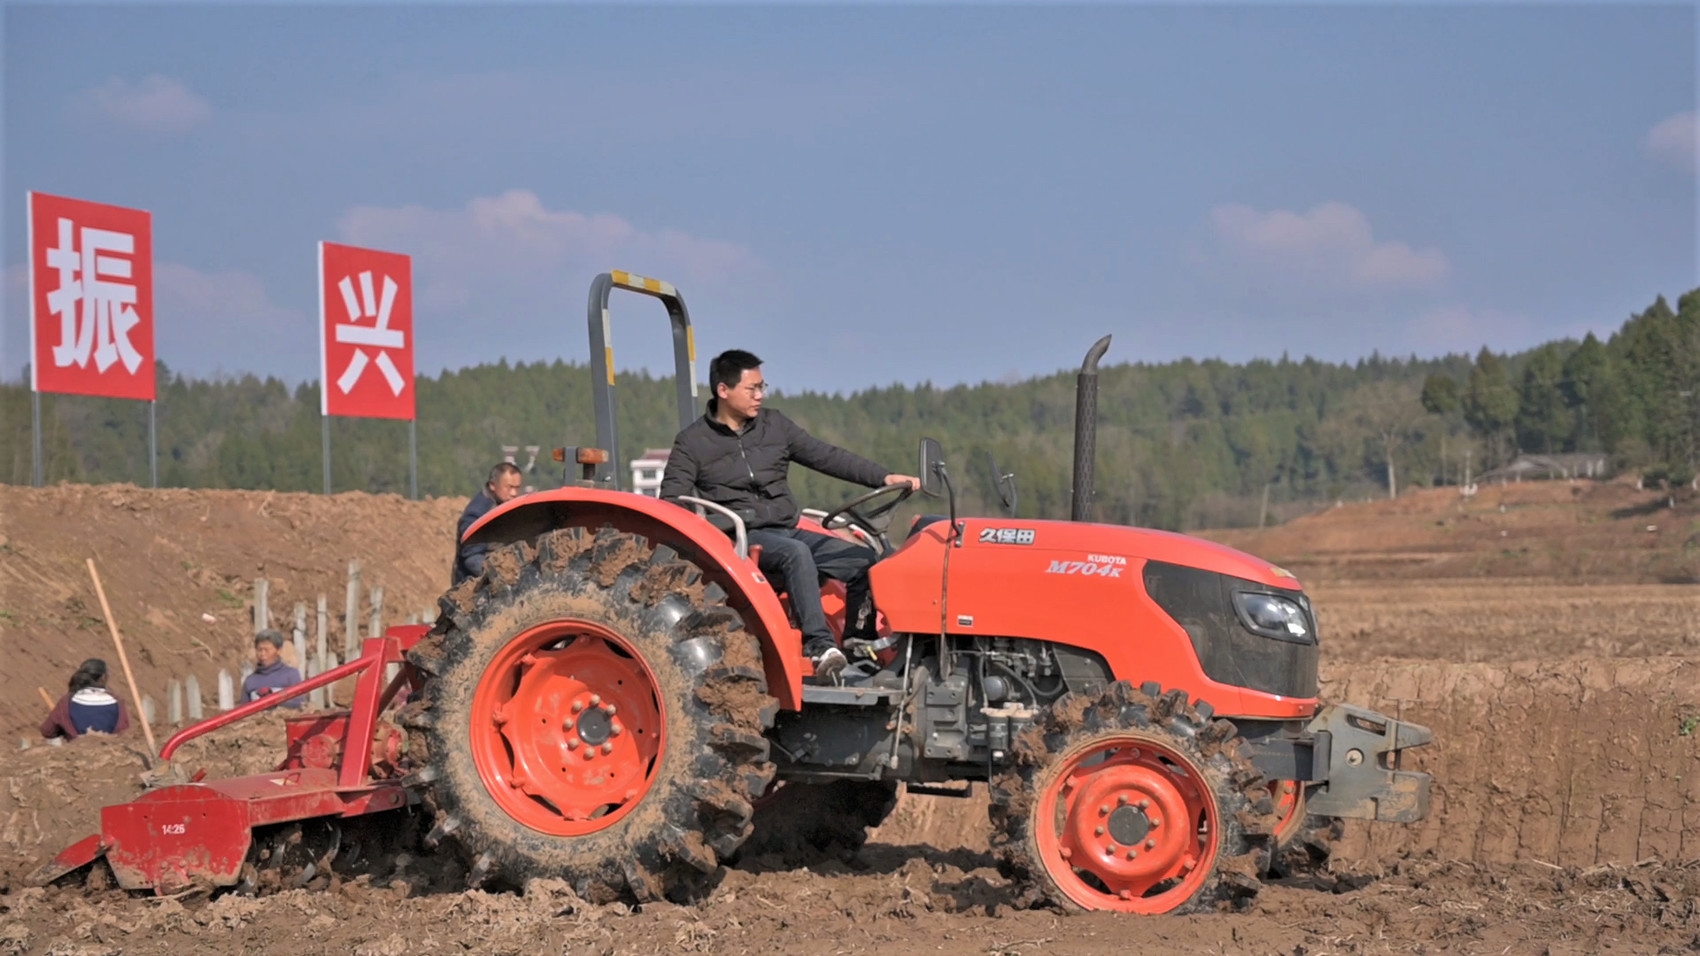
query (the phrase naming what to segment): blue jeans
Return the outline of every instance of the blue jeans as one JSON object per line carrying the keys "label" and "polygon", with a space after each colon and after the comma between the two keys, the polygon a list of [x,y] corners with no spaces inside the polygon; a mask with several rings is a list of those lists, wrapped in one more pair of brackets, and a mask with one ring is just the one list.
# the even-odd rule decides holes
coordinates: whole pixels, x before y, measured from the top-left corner
{"label": "blue jeans", "polygon": [[[822,640],[834,642],[821,603],[819,590],[823,577],[843,581],[846,587],[846,637],[857,636],[856,619],[868,601],[870,588],[867,573],[877,558],[872,548],[852,543],[833,535],[825,535],[793,528],[770,528],[747,532],[748,544],[762,547],[758,565],[765,576],[782,584],[804,637],[805,650]],[[865,630],[872,630],[872,611]]]}

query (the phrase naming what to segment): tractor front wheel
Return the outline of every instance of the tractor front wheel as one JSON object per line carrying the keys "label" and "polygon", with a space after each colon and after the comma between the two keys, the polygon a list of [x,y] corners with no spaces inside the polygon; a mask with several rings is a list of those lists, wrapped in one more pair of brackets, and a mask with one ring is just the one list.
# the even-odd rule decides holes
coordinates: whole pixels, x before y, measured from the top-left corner
{"label": "tractor front wheel", "polygon": [[1003,873],[1026,886],[1029,902],[1045,902],[1072,911],[1106,910],[1142,914],[1178,913],[1246,902],[1257,892],[1277,820],[1267,781],[1240,752],[1232,723],[1204,719],[1178,691],[1159,696],[1121,682],[1092,697],[1070,696],[1056,703],[1018,740],[1014,768],[992,781],[994,844]]}
{"label": "tractor front wheel", "polygon": [[763,732],[777,709],[766,688],[759,647],[717,586],[704,583],[697,568],[634,534],[567,528],[490,554],[484,575],[445,595],[439,624],[409,657],[428,677],[421,696],[404,714],[424,752],[413,757],[428,768],[427,800],[436,815],[430,840],[452,839],[470,866],[469,883],[522,885],[529,877],[562,877],[588,900],[692,898],[704,892],[751,829],[752,799],[766,789],[774,773]]}

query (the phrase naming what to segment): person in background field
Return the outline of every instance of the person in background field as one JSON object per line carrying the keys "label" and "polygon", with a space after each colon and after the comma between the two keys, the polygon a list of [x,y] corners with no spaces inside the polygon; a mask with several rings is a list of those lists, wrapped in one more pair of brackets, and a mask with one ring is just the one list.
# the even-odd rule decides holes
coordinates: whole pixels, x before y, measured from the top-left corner
{"label": "person in background field", "polygon": [[84,661],[69,679],[69,691],[59,699],[39,729],[43,737],[72,739],[90,732],[117,734],[127,730],[129,723],[126,710],[122,702],[110,694],[106,687],[108,666],[102,659],[92,658]]}
{"label": "person in background field", "polygon": [[461,542],[468,529],[481,517],[496,507],[517,497],[520,493],[522,474],[519,468],[511,462],[504,461],[493,467],[483,488],[468,504],[459,519],[456,535],[456,552],[451,574],[451,587],[458,585],[466,579],[480,576],[483,571],[485,558],[490,546],[485,543],[466,545]]}
{"label": "person in background field", "polygon": [[[283,662],[280,652],[284,642],[282,633],[274,629],[264,629],[255,636],[254,645],[256,670],[245,679],[242,686],[242,702],[249,702],[301,683],[301,677],[297,669]],[[305,697],[297,696],[278,705],[293,708],[302,708],[305,703]]]}

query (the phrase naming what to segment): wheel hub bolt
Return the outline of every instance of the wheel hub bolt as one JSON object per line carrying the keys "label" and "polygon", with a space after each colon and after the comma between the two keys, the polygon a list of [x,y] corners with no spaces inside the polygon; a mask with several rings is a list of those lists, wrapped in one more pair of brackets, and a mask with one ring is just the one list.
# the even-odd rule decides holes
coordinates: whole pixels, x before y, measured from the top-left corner
{"label": "wheel hub bolt", "polygon": [[1153,839],[1147,839],[1145,843],[1145,848],[1149,850],[1156,848],[1156,841]]}
{"label": "wheel hub bolt", "polygon": [[1105,832],[1105,827],[1100,826],[1096,828],[1094,832],[1096,836],[1102,836]]}
{"label": "wheel hub bolt", "polygon": [[563,721],[563,730],[572,730],[575,724],[574,720],[570,716]]}
{"label": "wheel hub bolt", "polygon": [[584,705],[582,701],[575,701],[572,705],[572,713],[579,713],[584,709]]}
{"label": "wheel hub bolt", "polygon": [[566,746],[569,750],[575,749],[579,746],[580,742],[575,736],[567,739]]}
{"label": "wheel hub bolt", "polygon": [[1108,815],[1109,811],[1108,805],[1101,805],[1098,809],[1099,815]]}
{"label": "wheel hub bolt", "polygon": [[1117,799],[1117,805],[1118,807],[1127,805],[1129,801],[1126,795],[1120,795]]}
{"label": "wheel hub bolt", "polygon": [[1151,800],[1142,798],[1137,805],[1139,809],[1144,810],[1149,808]]}
{"label": "wheel hub bolt", "polygon": [[1137,858],[1137,850],[1130,849],[1126,853],[1126,859],[1131,861]]}
{"label": "wheel hub bolt", "polygon": [[623,726],[617,721],[611,722],[609,732],[611,736],[619,736],[623,731]]}
{"label": "wheel hub bolt", "polygon": [[602,700],[600,695],[592,695],[589,702],[591,706],[596,707],[600,706]]}
{"label": "wheel hub bolt", "polygon": [[603,754],[611,754],[614,748],[612,742],[605,742],[601,748]]}
{"label": "wheel hub bolt", "polygon": [[603,708],[606,714],[611,717],[617,713],[617,709],[616,705],[610,704]]}

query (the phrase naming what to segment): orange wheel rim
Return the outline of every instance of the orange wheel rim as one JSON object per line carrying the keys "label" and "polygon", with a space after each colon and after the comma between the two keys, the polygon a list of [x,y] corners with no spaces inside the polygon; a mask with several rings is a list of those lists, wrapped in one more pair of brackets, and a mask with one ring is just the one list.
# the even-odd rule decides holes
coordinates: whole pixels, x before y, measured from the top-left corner
{"label": "orange wheel rim", "polygon": [[1293,781],[1274,780],[1269,782],[1269,788],[1274,802],[1277,821],[1274,832],[1274,838],[1277,845],[1283,845],[1297,832],[1304,817],[1305,795],[1302,787]]}
{"label": "orange wheel rim", "polygon": [[1219,825],[1216,805],[1200,770],[1187,758],[1164,746],[1142,738],[1129,736],[1096,741],[1063,757],[1061,769],[1039,796],[1037,842],[1043,865],[1067,898],[1086,909],[1148,914],[1169,912],[1189,900],[1207,881],[1218,851]]}
{"label": "orange wheel rim", "polygon": [[615,823],[639,804],[654,782],[665,743],[664,720],[656,678],[624,637],[590,622],[568,620],[532,627],[511,640],[486,667],[473,694],[471,744],[479,775],[494,801],[515,820],[545,834],[572,836],[594,833]]}

